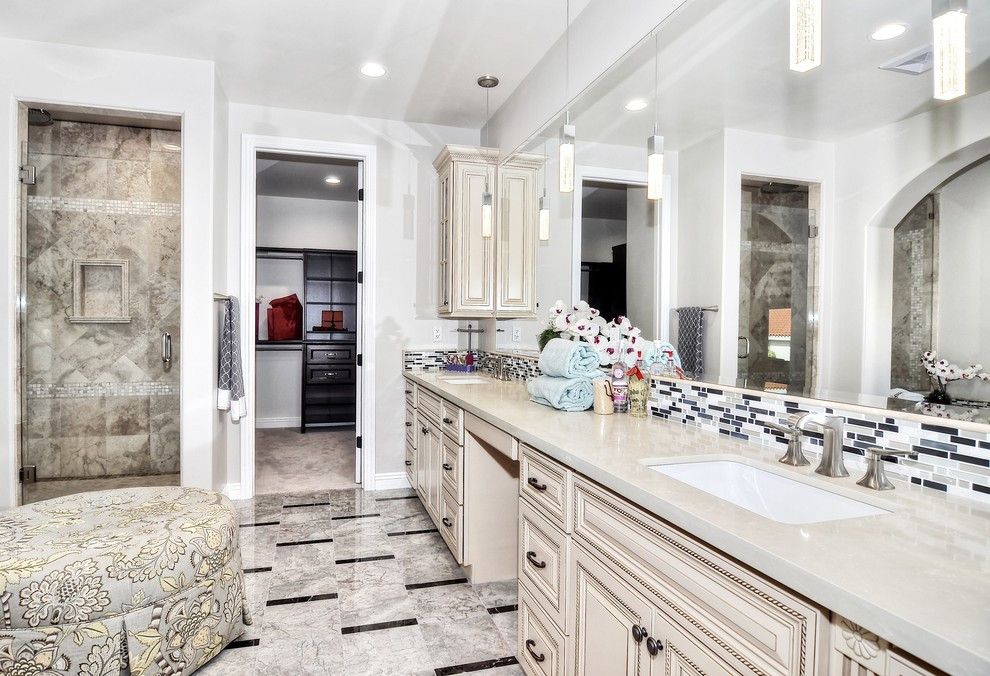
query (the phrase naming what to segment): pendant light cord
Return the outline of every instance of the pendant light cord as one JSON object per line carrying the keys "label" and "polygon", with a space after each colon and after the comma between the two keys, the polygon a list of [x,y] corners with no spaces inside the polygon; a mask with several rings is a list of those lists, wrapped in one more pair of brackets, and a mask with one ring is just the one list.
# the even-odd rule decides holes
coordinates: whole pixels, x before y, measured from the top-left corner
{"label": "pendant light cord", "polygon": [[569,26],[570,22],[569,15],[569,0],[565,0],[565,99],[570,100],[568,99],[569,93]]}
{"label": "pendant light cord", "polygon": [[658,99],[659,86],[658,63],[659,53],[658,38],[659,32],[658,30],[654,32],[655,44],[655,74],[654,83],[655,87],[654,96],[654,108],[655,114],[654,135],[657,135],[658,131],[659,112]]}

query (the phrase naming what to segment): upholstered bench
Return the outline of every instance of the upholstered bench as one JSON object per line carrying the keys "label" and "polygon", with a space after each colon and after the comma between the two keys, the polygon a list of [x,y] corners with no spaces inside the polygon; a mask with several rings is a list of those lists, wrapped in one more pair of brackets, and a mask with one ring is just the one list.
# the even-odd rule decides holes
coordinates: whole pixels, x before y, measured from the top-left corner
{"label": "upholstered bench", "polygon": [[108,676],[120,674],[185,676],[198,669],[240,634],[250,619],[246,609],[236,510],[227,498],[211,491],[174,487],[157,487],[83,493],[0,512],[0,674],[31,674],[85,676]]}

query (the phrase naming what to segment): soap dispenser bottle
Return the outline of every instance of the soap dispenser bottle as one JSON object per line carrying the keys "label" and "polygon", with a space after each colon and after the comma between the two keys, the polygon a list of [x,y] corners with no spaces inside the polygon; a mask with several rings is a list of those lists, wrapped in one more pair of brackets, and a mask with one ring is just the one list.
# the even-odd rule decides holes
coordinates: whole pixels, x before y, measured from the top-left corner
{"label": "soap dispenser bottle", "polygon": [[625,371],[621,363],[617,363],[614,368],[612,376],[612,398],[615,413],[625,413],[629,411],[628,390],[628,382]]}

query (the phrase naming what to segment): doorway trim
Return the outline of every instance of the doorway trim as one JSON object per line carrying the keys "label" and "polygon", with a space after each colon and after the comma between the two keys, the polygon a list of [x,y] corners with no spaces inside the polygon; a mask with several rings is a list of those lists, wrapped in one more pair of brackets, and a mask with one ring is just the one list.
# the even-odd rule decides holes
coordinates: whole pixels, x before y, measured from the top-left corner
{"label": "doorway trim", "polygon": [[[653,251],[655,260],[653,286],[656,292],[655,324],[650,327],[641,327],[656,340],[668,336],[669,330],[672,270],[671,251],[671,177],[664,173],[661,205],[657,212],[660,223],[654,222],[654,236]],[[583,185],[587,181],[643,186],[647,185],[647,173],[632,170],[598,167],[578,166],[576,170],[575,183],[572,205],[572,251],[571,255],[572,303],[580,301],[581,277],[581,247],[583,208]]]}
{"label": "doorway trim", "polygon": [[[363,161],[364,173],[363,218],[359,240],[360,254],[359,269],[362,279],[360,291],[361,318],[359,351],[361,355],[359,416],[362,445],[357,457],[360,462],[362,485],[366,490],[375,490],[375,384],[374,333],[375,299],[374,274],[365,274],[374,267],[376,248],[376,146],[250,134],[241,134],[240,214],[240,261],[239,294],[242,299],[255,298],[256,278],[256,177],[258,152],[273,152]],[[240,485],[230,489],[231,496],[245,499],[254,497],[256,452],[254,383],[256,378],[254,332],[250,321],[242,321],[240,329],[247,399],[246,416],[240,420]],[[250,306],[242,301],[242,317],[250,316],[243,308]]]}

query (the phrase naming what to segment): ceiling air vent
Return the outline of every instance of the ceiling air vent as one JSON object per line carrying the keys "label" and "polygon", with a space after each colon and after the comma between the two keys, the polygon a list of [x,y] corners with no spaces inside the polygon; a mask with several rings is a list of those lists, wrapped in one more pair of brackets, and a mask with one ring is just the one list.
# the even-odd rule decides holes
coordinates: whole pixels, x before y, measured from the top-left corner
{"label": "ceiling air vent", "polygon": [[919,75],[932,69],[933,67],[933,47],[930,43],[915,49],[910,52],[885,63],[880,65],[880,69],[909,74],[914,75]]}

